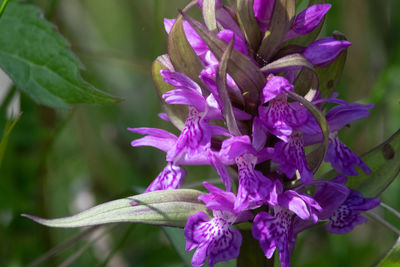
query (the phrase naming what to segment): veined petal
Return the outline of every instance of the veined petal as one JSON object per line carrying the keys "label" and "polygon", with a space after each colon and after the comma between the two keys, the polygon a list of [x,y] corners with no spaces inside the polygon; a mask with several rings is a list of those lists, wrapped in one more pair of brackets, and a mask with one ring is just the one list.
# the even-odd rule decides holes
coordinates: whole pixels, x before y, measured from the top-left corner
{"label": "veined petal", "polygon": [[369,174],[371,170],[369,168],[361,159],[344,144],[338,139],[337,132],[330,135],[328,150],[324,160],[331,163],[332,167],[337,171],[342,174],[356,176],[358,173],[354,167],[356,164],[367,174]]}
{"label": "veined petal", "polygon": [[326,118],[329,125],[330,131],[334,132],[341,129],[348,124],[356,120],[363,118],[368,117],[370,113],[369,109],[373,109],[374,105],[350,104],[345,104],[343,105],[338,105],[329,110],[330,111],[326,114]]}
{"label": "veined petal", "polygon": [[202,92],[200,86],[188,77],[182,73],[178,72],[175,72],[164,69],[163,68],[160,72],[160,73],[164,79],[164,81],[170,84],[176,88],[177,89],[182,89],[191,90],[198,93],[198,94],[202,95]]}
{"label": "veined petal", "polygon": [[167,152],[174,147],[178,139],[175,135],[164,130],[155,128],[128,128],[128,130],[136,133],[143,134],[147,134],[147,136],[137,139],[131,142],[132,147],[147,146],[151,146],[159,149],[165,152]]}
{"label": "veined petal", "polygon": [[330,222],[326,225],[326,230],[330,232],[340,234],[344,234],[350,232],[356,225],[364,223],[367,221],[360,213],[374,208],[380,204],[380,200],[377,198],[363,198],[361,194],[355,190],[351,190],[351,192],[346,200],[329,218]]}
{"label": "veined petal", "polygon": [[182,167],[175,165],[171,162],[169,162],[165,168],[163,170],[157,177],[150,185],[146,190],[145,192],[150,192],[159,190],[178,189],[183,184],[185,176],[186,176],[186,171]]}
{"label": "veined petal", "polygon": [[262,94],[261,103],[265,104],[267,102],[281,94],[285,94],[287,90],[288,91],[293,91],[294,87],[288,80],[283,77],[279,76],[274,76],[268,80],[265,86],[262,90]]}
{"label": "veined petal", "polygon": [[199,112],[204,112],[206,108],[206,102],[202,96],[196,92],[184,89],[174,89],[176,90],[171,90],[163,94],[163,96],[162,96],[166,103],[171,104],[181,104],[195,107]]}

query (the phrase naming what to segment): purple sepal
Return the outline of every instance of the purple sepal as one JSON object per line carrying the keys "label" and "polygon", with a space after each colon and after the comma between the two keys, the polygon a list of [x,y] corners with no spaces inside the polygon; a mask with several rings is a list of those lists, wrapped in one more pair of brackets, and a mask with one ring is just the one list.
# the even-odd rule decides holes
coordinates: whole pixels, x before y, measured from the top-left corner
{"label": "purple sepal", "polygon": [[329,141],[328,149],[324,160],[331,163],[332,167],[338,172],[342,174],[353,176],[359,175],[355,168],[355,165],[359,166],[366,174],[369,174],[371,171],[369,167],[353,152],[344,144],[340,141],[336,133],[331,134]]}
{"label": "purple sepal", "polygon": [[333,37],[325,37],[313,42],[307,47],[303,53],[303,56],[312,64],[317,67],[323,67],[328,66],[331,62],[337,58],[342,51],[351,45],[351,43],[347,41],[342,40],[338,40]]}
{"label": "purple sepal", "polygon": [[287,210],[280,208],[274,208],[275,212],[275,217],[266,212],[259,212],[254,219],[252,229],[252,234],[255,239],[259,240],[260,245],[266,257],[270,260],[276,248],[278,249],[281,266],[286,267],[290,266],[290,260],[291,248],[295,241],[292,231],[292,214]]}
{"label": "purple sepal", "polygon": [[272,159],[274,162],[279,163],[279,171],[283,173],[290,179],[295,175],[296,170],[298,170],[300,174],[302,182],[305,184],[310,184],[313,179],[313,174],[309,168],[305,155],[303,142],[302,138],[302,134],[300,132],[296,132],[291,135],[288,144],[280,140],[275,146],[275,151],[274,155]]}
{"label": "purple sepal", "polygon": [[175,165],[171,162],[169,162],[163,170],[150,185],[146,190],[145,192],[150,192],[159,190],[178,189],[183,184],[186,173],[185,169],[179,166]]}
{"label": "purple sepal", "polygon": [[146,136],[135,140],[131,142],[131,146],[135,147],[144,146],[151,146],[159,149],[165,152],[169,151],[175,144],[178,138],[174,135],[162,129],[152,128],[128,128],[129,131],[141,134]]}
{"label": "purple sepal", "polygon": [[232,190],[232,181],[228,171],[223,163],[213,154],[211,154],[210,158],[210,162],[211,164],[216,170],[221,179],[224,184],[227,191],[231,192]]}
{"label": "purple sepal", "polygon": [[252,132],[253,136],[252,137],[252,146],[256,149],[254,150],[260,151],[265,146],[267,138],[268,131],[267,130],[264,126],[260,119],[257,117],[255,117],[253,121],[252,128]]}
{"label": "purple sepal", "polygon": [[228,211],[233,212],[234,208],[234,204],[236,199],[236,197],[234,193],[225,191],[207,182],[203,182],[203,184],[210,193],[201,195],[197,198],[205,203],[207,208],[213,210]]}
{"label": "purple sepal", "polygon": [[254,14],[261,29],[264,32],[269,28],[271,21],[275,3],[275,0],[254,0],[253,7]]}
{"label": "purple sepal", "polygon": [[374,208],[380,204],[379,198],[363,198],[361,194],[355,190],[351,190],[350,194],[343,204],[330,216],[329,220],[330,220],[326,227],[326,230],[332,233],[340,234],[344,234],[349,232],[354,229],[355,226],[367,222],[366,218],[361,215],[360,213]]}
{"label": "purple sepal", "polygon": [[357,104],[345,104],[343,105],[338,105],[329,110],[329,111],[326,115],[327,123],[328,121],[330,131],[333,132],[337,131],[341,129],[345,126],[353,121],[368,117],[370,113],[369,109],[371,109],[375,106],[373,104],[369,105]]}
{"label": "purple sepal", "polygon": [[325,15],[329,10],[331,8],[331,4],[320,4],[318,5],[314,5],[309,7],[297,15],[291,27],[285,38],[285,41],[299,36],[307,34],[314,30],[322,21]]}
{"label": "purple sepal", "polygon": [[314,224],[318,221],[318,214],[322,209],[318,202],[311,197],[305,194],[301,194],[292,190],[288,190],[279,196],[278,201],[279,205],[286,208],[294,213],[303,220],[309,220],[311,219]]}

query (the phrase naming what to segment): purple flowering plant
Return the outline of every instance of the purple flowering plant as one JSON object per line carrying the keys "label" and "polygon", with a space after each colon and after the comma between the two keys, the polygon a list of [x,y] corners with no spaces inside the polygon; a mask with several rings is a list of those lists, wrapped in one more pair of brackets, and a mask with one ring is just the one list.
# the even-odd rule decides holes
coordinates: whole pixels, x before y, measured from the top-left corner
{"label": "purple flowering plant", "polygon": [[[164,19],[164,25],[168,36],[168,53],[157,58],[152,65],[152,76],[164,110],[159,117],[173,124],[179,130],[178,135],[156,128],[128,128],[132,132],[143,136],[131,142],[132,147],[147,146],[154,147],[166,153],[166,165],[143,194],[102,204],[74,216],[52,220],[24,215],[42,224],[54,227],[78,227],[119,222],[133,222],[184,228],[186,250],[194,252],[191,262],[193,266],[214,265],[219,262],[253,255],[241,255],[243,232],[250,231],[254,242],[258,243],[265,257],[260,266],[272,261],[275,253],[282,267],[289,266],[298,233],[319,224],[325,224],[326,231],[336,234],[346,234],[367,220],[362,214],[380,205],[379,195],[398,174],[387,174],[383,180],[379,174],[385,166],[374,164],[375,151],[391,149],[393,137],[361,158],[340,140],[338,132],[345,126],[368,116],[373,105],[346,103],[334,90],[340,77],[350,42],[340,32],[334,32],[332,36],[317,38],[331,5],[323,1],[311,1],[306,10],[296,10],[296,0],[231,0],[227,6],[220,0],[193,1],[181,11],[176,19]],[[186,176],[185,165],[210,165],[221,180],[215,186],[208,181],[203,182],[204,190],[184,189]],[[316,174],[324,160],[331,165],[333,170],[322,176]],[[203,21],[198,21],[187,14],[191,8],[200,8]]]}

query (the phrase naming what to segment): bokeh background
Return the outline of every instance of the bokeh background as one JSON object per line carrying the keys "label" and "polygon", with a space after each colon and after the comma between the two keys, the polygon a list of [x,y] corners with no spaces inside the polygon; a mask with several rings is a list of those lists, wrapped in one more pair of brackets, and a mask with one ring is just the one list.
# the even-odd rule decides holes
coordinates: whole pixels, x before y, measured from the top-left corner
{"label": "bokeh background", "polygon": [[[121,103],[106,106],[78,105],[66,110],[55,110],[36,104],[24,94],[15,93],[15,106],[24,112],[11,135],[3,163],[0,167],[0,266],[26,266],[54,247],[80,233],[81,229],[52,229],[44,227],[20,216],[21,212],[46,217],[58,217],[70,215],[99,203],[141,192],[165,166],[165,154],[152,148],[131,148],[130,141],[140,136],[126,131],[127,127],[156,127],[176,131],[156,116],[161,110],[150,75],[151,62],[158,56],[167,52],[167,36],[163,28],[163,17],[172,18],[189,2],[185,0],[37,0],[31,2],[41,7],[45,15],[71,43],[71,47],[86,68],[82,75],[98,88],[124,99]],[[356,153],[363,154],[392,135],[400,127],[400,0],[336,0],[329,12],[321,36],[328,36],[335,30],[342,32],[353,44],[349,51],[344,74],[338,88],[341,97],[351,102],[376,104],[369,118],[361,120],[341,132],[341,137]],[[121,224],[111,228],[100,228],[70,247],[61,251],[39,266],[53,266],[61,264],[76,266],[183,266],[182,258],[188,255],[177,253],[170,239],[178,238],[181,233],[169,232],[153,226]],[[292,261],[293,266],[373,266],[395,242],[396,234],[371,219],[368,224],[358,227],[351,234],[343,236],[326,233],[321,225],[305,232],[299,236]],[[382,201],[400,211],[400,181],[396,180],[382,196]],[[201,180],[216,178],[216,174],[207,167],[189,167],[187,180],[191,185]],[[0,133],[4,127],[7,110],[0,107]],[[391,215],[378,210],[391,224],[399,226],[400,222]]]}

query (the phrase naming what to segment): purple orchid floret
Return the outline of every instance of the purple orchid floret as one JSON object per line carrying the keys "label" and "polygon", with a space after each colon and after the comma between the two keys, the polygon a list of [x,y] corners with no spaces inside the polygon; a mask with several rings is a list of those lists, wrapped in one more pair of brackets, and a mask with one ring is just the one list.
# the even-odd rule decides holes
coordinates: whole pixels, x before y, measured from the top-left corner
{"label": "purple orchid floret", "polygon": [[295,131],[290,137],[287,143],[280,141],[275,145],[275,153],[272,161],[279,163],[279,171],[284,174],[289,178],[294,177],[297,169],[299,173],[302,181],[305,184],[310,184],[313,179],[313,174],[309,168],[305,155],[304,148],[303,137],[301,132]]}
{"label": "purple orchid floret", "polygon": [[287,143],[292,132],[294,127],[298,127],[307,121],[308,115],[305,108],[297,102],[288,103],[286,91],[293,91],[293,85],[289,83],[289,81],[283,77],[278,76],[274,76],[268,80],[262,92],[261,103],[270,103],[267,107],[261,105],[258,109],[259,114],[259,118],[264,124],[268,131]]}
{"label": "purple orchid floret", "polygon": [[273,255],[276,249],[278,249],[280,262],[282,267],[286,267],[290,266],[290,257],[291,251],[289,248],[291,243],[295,242],[294,236],[292,230],[292,220],[293,214],[284,208],[276,207],[274,209],[274,216],[266,212],[261,212],[257,214],[253,221],[252,234],[255,239],[259,240],[260,245],[265,255],[269,260]]}
{"label": "purple orchid floret", "polygon": [[355,226],[366,222],[368,220],[359,213],[366,211],[374,208],[380,204],[379,198],[363,198],[361,194],[355,190],[351,190],[347,198],[337,210],[335,210],[329,218],[329,222],[326,227],[326,230],[332,233],[340,234],[344,234],[349,232],[353,230]]}
{"label": "purple orchid floret", "polygon": [[313,5],[309,7],[303,11],[298,14],[295,19],[291,26],[291,28],[287,34],[285,40],[293,39],[293,38],[310,33],[312,31],[321,24],[322,20],[324,19],[325,15],[329,10],[332,6],[329,4],[321,4],[319,5]]}
{"label": "purple orchid floret", "polygon": [[150,185],[146,190],[145,192],[150,192],[160,190],[164,190],[175,189],[179,188],[183,184],[186,173],[185,169],[172,163],[173,162],[169,162],[163,170]]}
{"label": "purple orchid floret", "polygon": [[[211,193],[202,195],[198,199],[204,202],[209,209],[213,210],[213,218],[210,220],[206,213],[200,212],[190,216],[184,229],[186,242],[186,250],[189,251],[197,247],[191,262],[193,266],[203,266],[208,256],[208,264],[212,266],[221,261],[227,261],[235,258],[239,255],[242,238],[241,233],[236,229],[231,227],[234,222],[240,217],[244,217],[233,211],[235,196],[232,192],[226,192],[208,183],[203,184]],[[247,219],[251,219],[253,217],[246,211]]]}
{"label": "purple orchid floret", "polygon": [[323,67],[327,66],[338,57],[341,52],[352,44],[350,42],[343,40],[338,40],[333,37],[325,37],[313,42],[304,50],[303,55],[310,63],[317,67]]}

